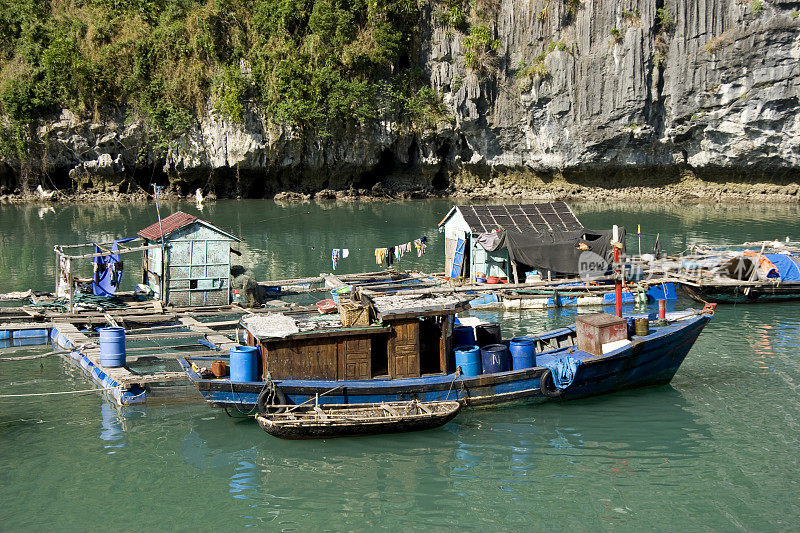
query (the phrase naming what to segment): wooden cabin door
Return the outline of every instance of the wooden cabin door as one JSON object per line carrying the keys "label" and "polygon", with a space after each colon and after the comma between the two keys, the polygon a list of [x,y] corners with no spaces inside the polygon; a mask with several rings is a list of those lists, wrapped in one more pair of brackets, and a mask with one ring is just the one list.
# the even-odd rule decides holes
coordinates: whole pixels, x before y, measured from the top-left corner
{"label": "wooden cabin door", "polygon": [[371,371],[371,336],[353,336],[344,338],[338,343],[339,380],[371,379]]}
{"label": "wooden cabin door", "polygon": [[415,318],[409,320],[396,322],[392,324],[393,328],[393,332],[390,339],[389,352],[389,374],[392,379],[415,377],[420,377],[419,340],[419,320]]}

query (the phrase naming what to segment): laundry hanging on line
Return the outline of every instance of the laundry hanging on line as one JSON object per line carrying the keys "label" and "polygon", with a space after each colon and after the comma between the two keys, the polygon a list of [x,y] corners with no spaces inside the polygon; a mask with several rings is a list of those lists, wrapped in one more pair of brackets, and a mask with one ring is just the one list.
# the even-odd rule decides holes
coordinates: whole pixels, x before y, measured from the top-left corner
{"label": "laundry hanging on line", "polygon": [[[422,257],[426,250],[427,236],[422,237],[405,243],[393,246],[376,248],[374,250],[374,256],[377,265],[386,266],[392,266],[396,260],[398,260],[406,254],[411,252],[416,249],[418,257]],[[349,257],[351,249],[345,248],[333,248],[331,254],[331,258],[333,270],[337,269],[339,261]],[[354,250],[364,250],[361,248],[355,248]]]}

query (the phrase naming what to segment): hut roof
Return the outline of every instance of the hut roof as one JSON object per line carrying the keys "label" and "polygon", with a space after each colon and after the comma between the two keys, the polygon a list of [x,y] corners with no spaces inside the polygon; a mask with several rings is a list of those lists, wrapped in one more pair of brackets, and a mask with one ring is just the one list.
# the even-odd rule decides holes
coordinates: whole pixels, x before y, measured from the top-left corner
{"label": "hut roof", "polygon": [[469,297],[462,298],[454,294],[420,294],[414,295],[394,294],[396,295],[371,296],[370,298],[376,311],[383,320],[416,316],[437,315],[450,315],[469,308]]}
{"label": "hut roof", "polygon": [[567,231],[583,229],[582,225],[568,205],[564,201],[546,203],[515,205],[454,206],[439,224],[441,227],[458,210],[473,233],[487,233],[496,229],[523,232],[533,229],[539,233],[549,233],[555,231]]}
{"label": "hut roof", "polygon": [[192,215],[179,211],[161,220],[161,223],[157,222],[139,231],[138,235],[146,239],[153,241],[159,240],[163,237],[165,238],[180,229],[193,223],[197,222],[207,226],[227,236],[236,241],[242,241],[238,237],[214,225],[209,222]]}

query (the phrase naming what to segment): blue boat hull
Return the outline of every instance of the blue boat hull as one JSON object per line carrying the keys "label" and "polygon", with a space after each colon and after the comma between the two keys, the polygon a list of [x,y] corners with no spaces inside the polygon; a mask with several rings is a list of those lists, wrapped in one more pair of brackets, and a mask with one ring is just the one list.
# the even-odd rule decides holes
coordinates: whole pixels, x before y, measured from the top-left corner
{"label": "blue boat hull", "polygon": [[[275,385],[285,394],[287,404],[301,404],[320,394],[319,403],[347,404],[413,400],[434,401],[457,399],[470,406],[489,405],[517,401],[543,401],[554,399],[541,391],[540,380],[546,370],[543,366],[528,369],[465,377],[449,374],[406,379],[380,379],[345,381],[309,380],[291,379],[274,381]],[[629,345],[603,356],[595,357],[570,347],[559,348],[536,355],[569,355],[583,360],[572,384],[563,391],[558,399],[573,399],[608,393],[630,388],[664,384],[671,380],[709,319],[711,315],[697,315],[666,326],[654,327],[648,336],[637,338]],[[203,379],[186,359],[179,359],[180,364],[206,400],[215,407],[235,408],[242,412],[255,412],[259,394],[265,389],[266,382],[232,383],[226,379]]]}

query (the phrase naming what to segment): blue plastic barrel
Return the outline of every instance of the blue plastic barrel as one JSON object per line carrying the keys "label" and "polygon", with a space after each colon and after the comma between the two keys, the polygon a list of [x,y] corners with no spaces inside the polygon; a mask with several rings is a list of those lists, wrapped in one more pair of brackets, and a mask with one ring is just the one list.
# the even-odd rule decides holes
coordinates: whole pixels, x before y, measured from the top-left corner
{"label": "blue plastic barrel", "polygon": [[99,329],[100,362],[103,367],[120,367],[125,366],[126,361],[125,338],[125,332],[123,327],[105,327]]}
{"label": "blue plastic barrel", "polygon": [[535,344],[533,339],[529,337],[518,337],[511,340],[509,344],[509,348],[512,358],[512,370],[518,370],[535,367]]}
{"label": "blue plastic barrel", "polygon": [[480,347],[473,345],[468,346],[462,346],[454,349],[456,366],[461,367],[463,376],[476,376],[481,374],[482,371]]}
{"label": "blue plastic barrel", "polygon": [[476,345],[476,341],[473,327],[468,326],[453,326],[453,334],[452,341],[453,347],[468,346]]}
{"label": "blue plastic barrel", "polygon": [[258,380],[258,367],[259,353],[257,347],[249,346],[238,346],[230,349],[230,363],[229,365],[230,379],[231,383],[253,382]]}
{"label": "blue plastic barrel", "polygon": [[0,340],[5,340],[11,338],[11,331],[5,330],[4,331],[0,331]]}
{"label": "blue plastic barrel", "polygon": [[481,347],[481,356],[483,373],[488,374],[510,370],[511,364],[511,356],[508,347],[502,344],[494,344]]}

